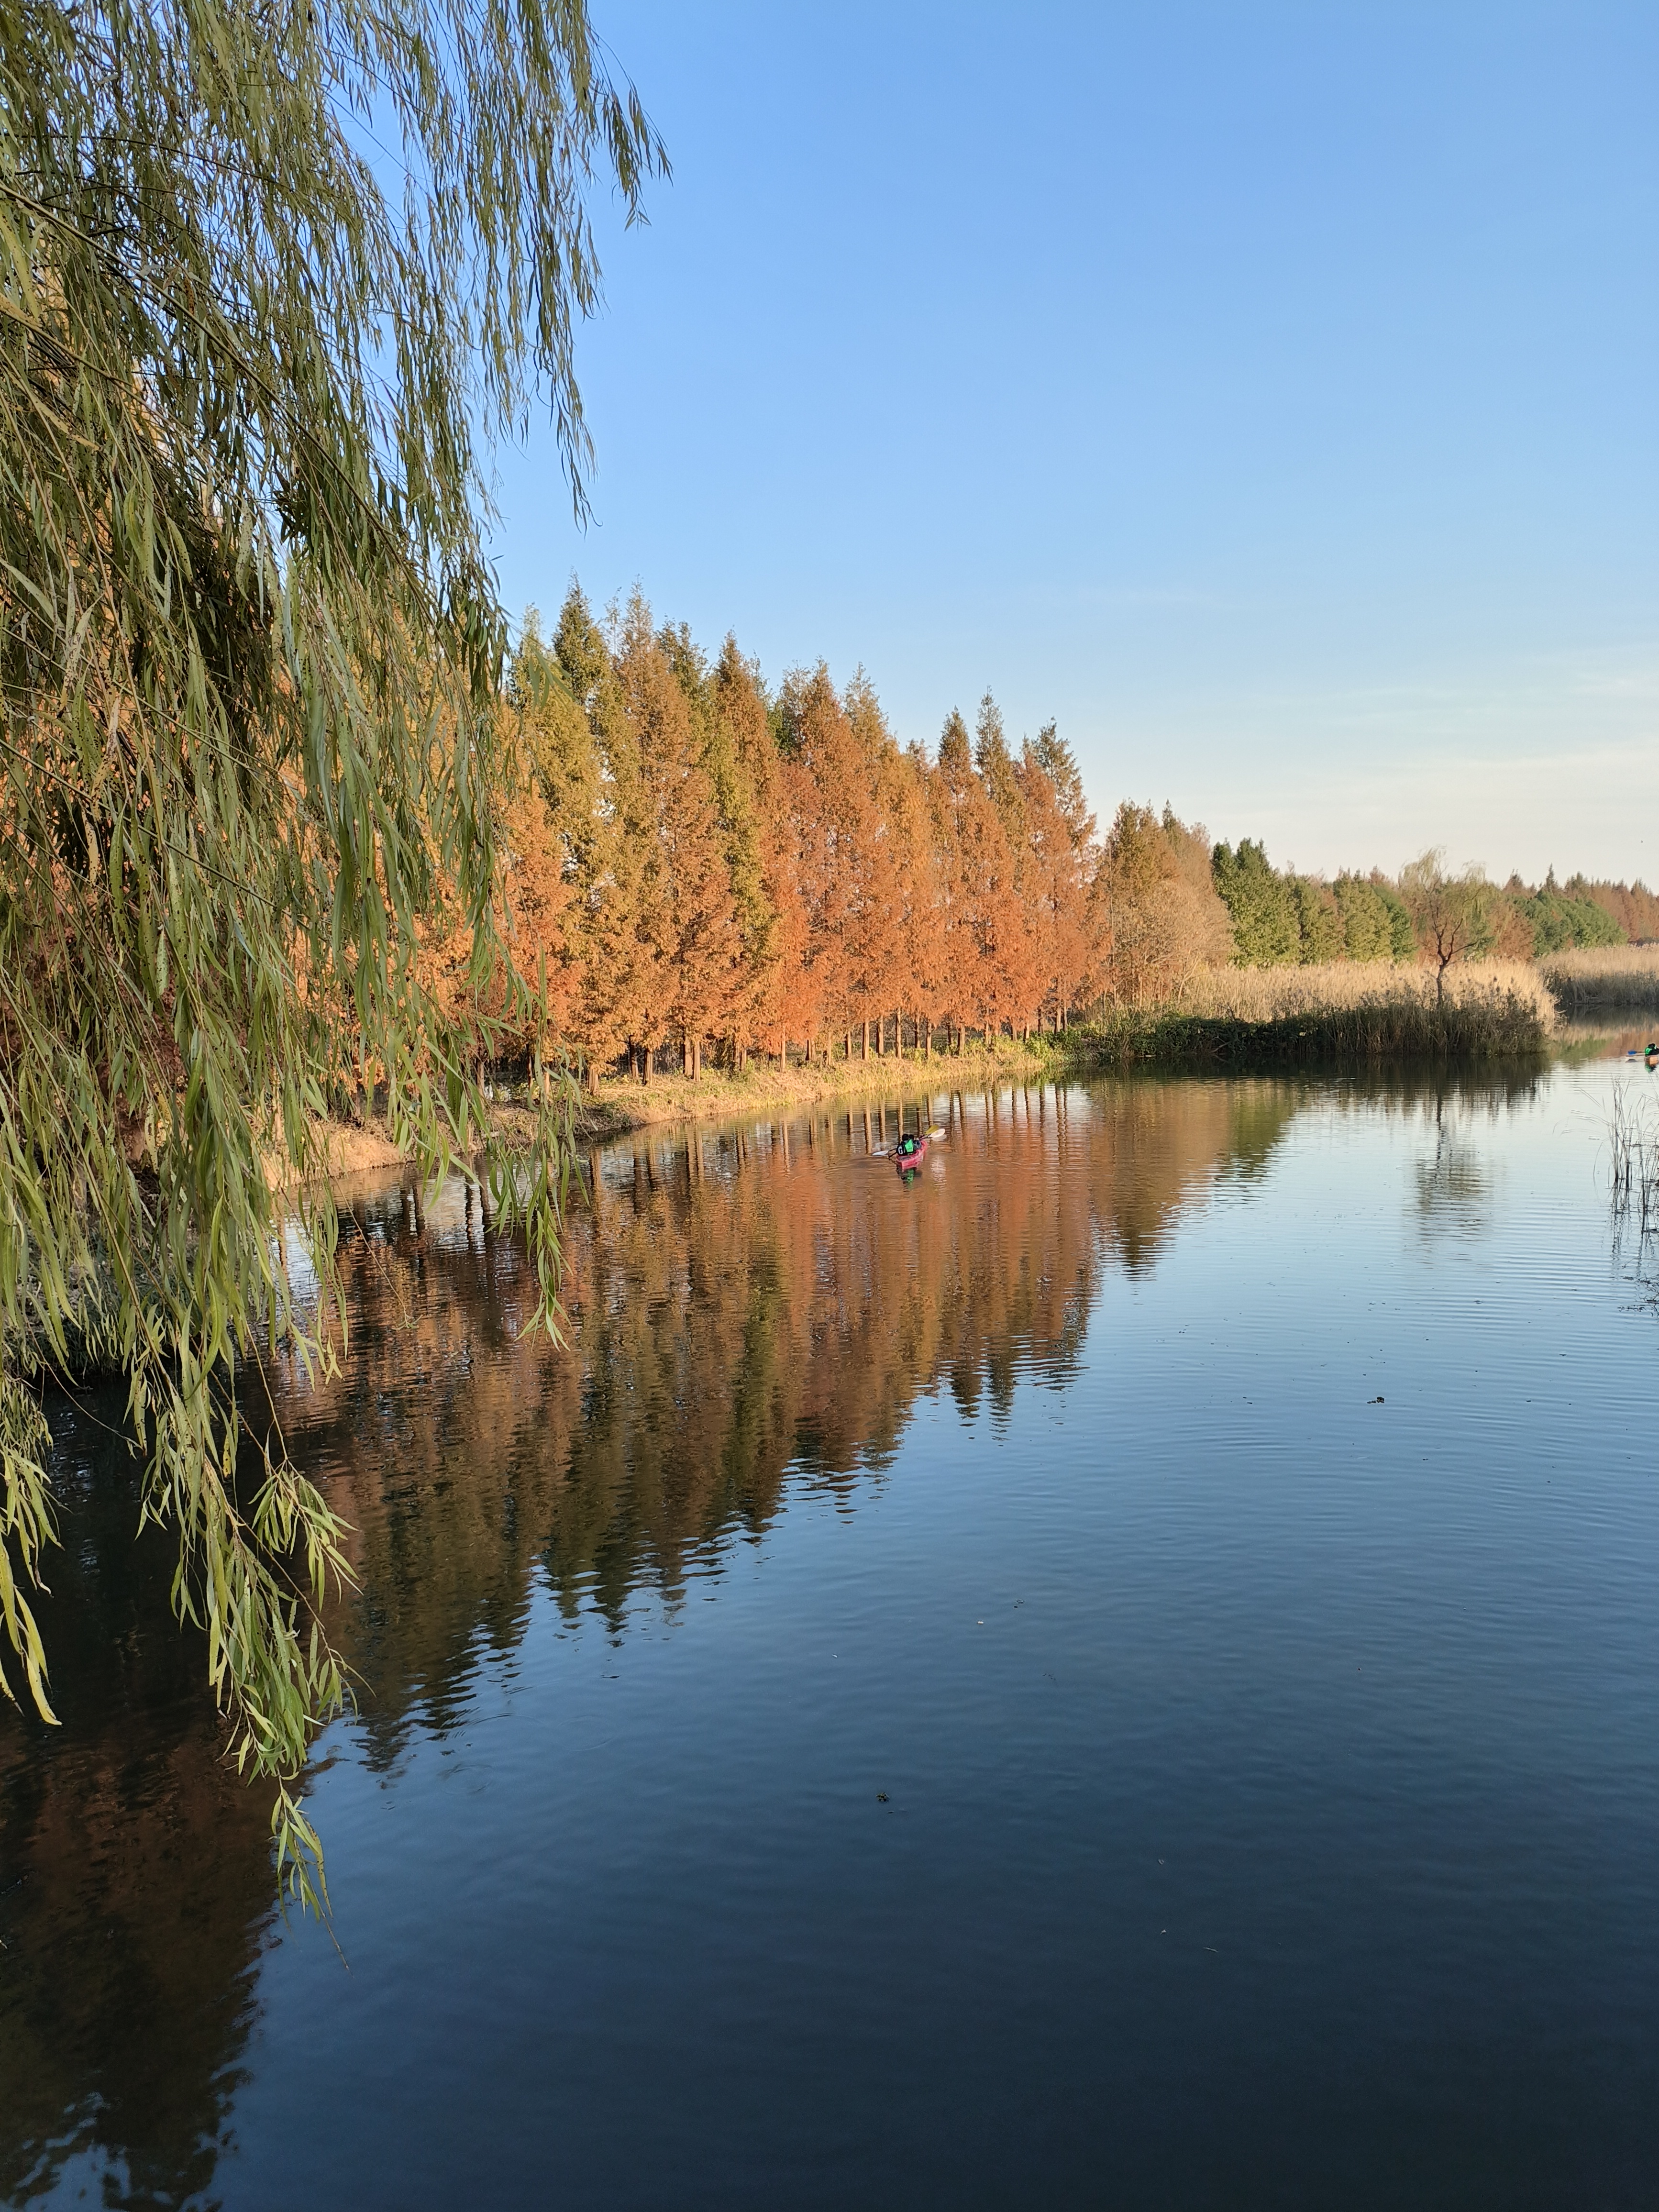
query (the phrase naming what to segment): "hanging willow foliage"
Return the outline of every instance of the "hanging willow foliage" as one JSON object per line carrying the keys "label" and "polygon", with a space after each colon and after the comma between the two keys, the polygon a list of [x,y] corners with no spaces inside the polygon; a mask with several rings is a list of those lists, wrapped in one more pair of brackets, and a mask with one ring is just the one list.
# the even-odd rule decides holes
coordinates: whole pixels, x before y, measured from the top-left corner
{"label": "hanging willow foliage", "polygon": [[308,1741],[347,1694],[316,1610],[342,1563],[342,1527],[261,1419],[260,1350],[286,1336],[327,1361],[333,1216],[325,1194],[304,1202],[321,1304],[297,1307],[283,1263],[274,1184],[301,1188],[323,1164],[323,1115],[366,1067],[387,1085],[390,1125],[428,1175],[481,1146],[497,1209],[524,1218],[544,1328],[556,1322],[568,1089],[554,1085],[528,1162],[510,1163],[485,1128],[476,1072],[490,1024],[459,1034],[417,978],[415,932],[442,881],[471,927],[475,1000],[526,1034],[537,1011],[495,926],[502,619],[482,550],[488,447],[548,392],[579,511],[588,448],[571,361],[573,327],[598,300],[588,194],[609,179],[632,218],[664,155],[634,93],[602,66],[581,0],[157,0],[79,7],[0,1],[0,1682],[50,1714],[46,1659],[29,1601],[53,1528],[40,1385],[46,1372],[119,1364],[147,1468],[146,1516],[177,1533],[176,1607],[205,1632],[209,1670],[243,1766],[275,1778],[277,1869],[292,1895],[322,1902],[321,1856],[295,1790]]}

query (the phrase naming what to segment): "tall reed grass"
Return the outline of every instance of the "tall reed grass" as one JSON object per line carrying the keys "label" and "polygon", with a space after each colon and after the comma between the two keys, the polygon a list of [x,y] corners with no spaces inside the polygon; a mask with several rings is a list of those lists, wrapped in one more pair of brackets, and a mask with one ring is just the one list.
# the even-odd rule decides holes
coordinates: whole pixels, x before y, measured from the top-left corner
{"label": "tall reed grass", "polygon": [[1613,1089],[1609,1117],[1611,1168],[1611,1203],[1617,1228],[1634,1227],[1644,1248],[1659,1233],[1659,1128],[1651,1097],[1632,1096],[1622,1085]]}
{"label": "tall reed grass", "polygon": [[[1385,962],[1358,962],[1263,968],[1218,968],[1199,971],[1177,1000],[1177,1011],[1209,1017],[1266,1023],[1364,1009],[1419,1010],[1437,1006],[1437,987],[1432,969]],[[1443,1006],[1487,1017],[1496,1006],[1507,1016],[1511,1006],[1531,1011],[1546,1032],[1553,1019],[1553,1002],[1530,963],[1499,961],[1453,966],[1445,975]]]}
{"label": "tall reed grass", "polygon": [[1491,962],[1449,971],[1442,996],[1431,971],[1384,963],[1206,970],[1188,982],[1179,1002],[1158,1009],[1110,1012],[1090,1030],[1085,1050],[1109,1065],[1316,1063],[1376,1066],[1415,1061],[1475,1060],[1535,1054],[1546,1047],[1554,1020],[1554,1003],[1530,963]]}
{"label": "tall reed grass", "polygon": [[1659,1013],[1659,945],[1623,945],[1601,948],[1577,948],[1547,956],[1539,963],[1539,972],[1562,1014],[1578,1019],[1604,1012]]}

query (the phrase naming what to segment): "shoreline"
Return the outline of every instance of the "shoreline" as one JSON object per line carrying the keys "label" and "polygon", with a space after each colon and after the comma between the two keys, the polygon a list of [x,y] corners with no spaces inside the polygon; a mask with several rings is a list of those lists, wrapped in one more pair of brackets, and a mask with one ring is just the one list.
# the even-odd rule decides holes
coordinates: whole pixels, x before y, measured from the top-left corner
{"label": "shoreline", "polygon": [[[1050,1076],[1074,1071],[1074,1055],[1046,1038],[1042,1045],[1004,1039],[999,1048],[969,1044],[961,1054],[887,1055],[782,1068],[756,1061],[740,1073],[708,1070],[695,1079],[678,1074],[656,1075],[647,1086],[627,1079],[606,1079],[597,1098],[583,1093],[574,1118],[578,1141],[600,1144],[641,1128],[730,1118],[751,1109],[805,1107],[829,1099],[869,1097],[900,1091],[927,1092]],[[516,1116],[511,1106],[497,1113],[498,1124]]]}
{"label": "shoreline", "polygon": [[[794,1110],[833,1099],[871,1098],[899,1091],[915,1093],[1064,1076],[1081,1072],[1073,1054],[1043,1045],[1003,1039],[999,1048],[970,1044],[960,1054],[886,1055],[781,1069],[768,1062],[752,1062],[741,1074],[710,1070],[692,1079],[678,1073],[655,1075],[647,1086],[627,1078],[605,1079],[598,1097],[580,1092],[572,1123],[576,1144],[584,1149],[613,1141],[640,1129],[727,1120],[750,1111]],[[327,1164],[318,1181],[344,1183],[385,1176],[410,1164],[409,1152],[392,1142],[379,1120],[330,1122],[324,1137]],[[529,1139],[535,1118],[526,1105],[510,1100],[497,1100],[491,1108],[494,1129],[510,1139]],[[274,1190],[290,1189],[274,1155],[266,1157],[265,1170]]]}
{"label": "shoreline", "polygon": [[[1437,1066],[1495,1069],[1583,1053],[1585,1041],[1558,1039],[1518,1006],[1494,1021],[1492,1011],[1404,1004],[1320,1009],[1265,1019],[1164,1008],[1115,1013],[1103,1024],[1073,1028],[1064,1036],[969,1044],[959,1053],[889,1054],[780,1068],[769,1061],[752,1061],[745,1070],[658,1074],[645,1086],[630,1078],[604,1079],[598,1096],[582,1092],[573,1119],[575,1141],[586,1150],[645,1129],[729,1120],[750,1113],[800,1109],[829,1101],[981,1088],[1009,1082],[1076,1080],[1125,1073],[1196,1075],[1417,1072]],[[329,1181],[382,1175],[409,1162],[378,1125],[335,1124],[328,1133]],[[494,1127],[509,1138],[528,1134],[532,1117],[523,1105],[503,1100],[494,1106]]]}

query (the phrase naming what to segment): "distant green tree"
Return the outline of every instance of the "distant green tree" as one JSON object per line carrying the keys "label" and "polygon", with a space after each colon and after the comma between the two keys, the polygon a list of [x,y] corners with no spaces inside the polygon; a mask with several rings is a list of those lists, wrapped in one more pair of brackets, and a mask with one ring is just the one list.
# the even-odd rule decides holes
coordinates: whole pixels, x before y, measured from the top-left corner
{"label": "distant green tree", "polygon": [[1418,949],[1415,927],[1410,911],[1399,890],[1377,871],[1373,869],[1369,880],[1388,913],[1393,958],[1399,963],[1408,963],[1416,959]]}
{"label": "distant green tree", "polygon": [[1376,870],[1365,878],[1346,872],[1338,878],[1331,889],[1341,919],[1346,957],[1355,961],[1412,961],[1417,957],[1417,939],[1410,915],[1395,887]]}
{"label": "distant green tree", "polygon": [[1564,889],[1557,886],[1552,870],[1542,886],[1533,890],[1514,880],[1505,888],[1504,897],[1530,933],[1532,957],[1577,946],[1604,946],[1626,942],[1626,933],[1613,916],[1591,894],[1583,878],[1573,878]]}
{"label": "distant green tree", "polygon": [[1290,878],[1290,890],[1297,919],[1298,935],[1298,959],[1304,965],[1338,961],[1345,956],[1346,947],[1341,914],[1330,888],[1317,879],[1296,875]]}
{"label": "distant green tree", "polygon": [[1216,845],[1212,857],[1212,881],[1231,916],[1235,945],[1234,963],[1242,966],[1268,966],[1294,963],[1301,957],[1301,931],[1296,901],[1287,880],[1271,867],[1261,842],[1243,839],[1236,851],[1225,843]]}
{"label": "distant green tree", "polygon": [[1361,878],[1346,873],[1338,877],[1332,889],[1342,925],[1344,948],[1347,957],[1358,963],[1391,959],[1394,955],[1390,912],[1376,886]]}

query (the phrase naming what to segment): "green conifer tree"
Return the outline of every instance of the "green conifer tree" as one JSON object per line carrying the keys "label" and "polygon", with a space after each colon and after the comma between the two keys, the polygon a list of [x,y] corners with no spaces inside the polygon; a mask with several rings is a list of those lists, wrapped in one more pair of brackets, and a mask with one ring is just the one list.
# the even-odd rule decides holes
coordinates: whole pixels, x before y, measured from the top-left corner
{"label": "green conifer tree", "polygon": [[1345,957],[1346,946],[1340,911],[1329,887],[1317,879],[1302,876],[1290,878],[1290,890],[1297,921],[1298,945],[1297,958],[1304,965],[1338,961]]}
{"label": "green conifer tree", "polygon": [[1361,877],[1346,873],[1338,877],[1332,889],[1340,921],[1345,957],[1355,962],[1373,962],[1395,958],[1390,910],[1378,889]]}
{"label": "green conifer tree", "polygon": [[1261,842],[1243,840],[1235,853],[1225,842],[1216,846],[1212,863],[1214,884],[1231,917],[1235,942],[1234,961],[1240,966],[1271,966],[1295,962],[1300,957],[1302,938],[1297,904],[1288,881],[1272,869]]}

